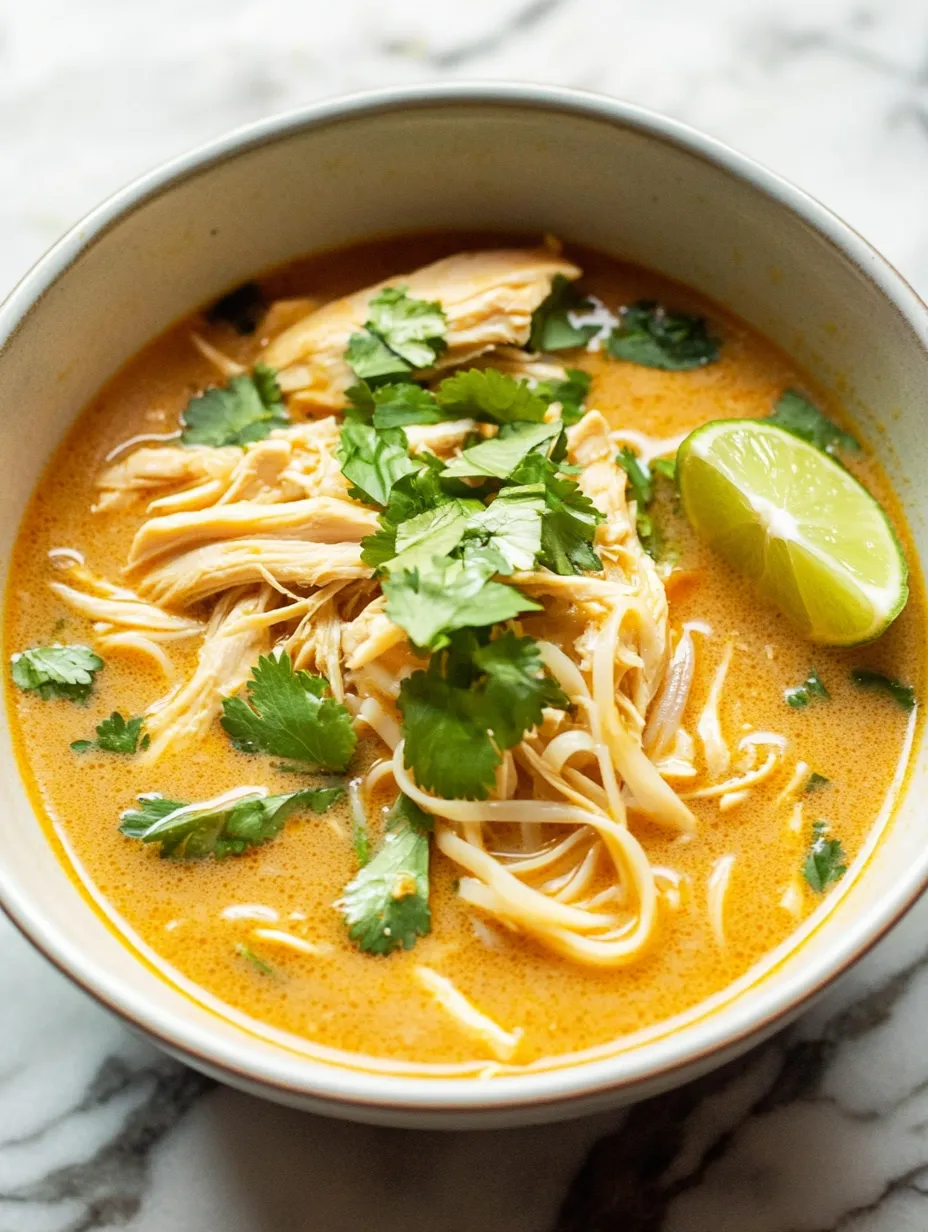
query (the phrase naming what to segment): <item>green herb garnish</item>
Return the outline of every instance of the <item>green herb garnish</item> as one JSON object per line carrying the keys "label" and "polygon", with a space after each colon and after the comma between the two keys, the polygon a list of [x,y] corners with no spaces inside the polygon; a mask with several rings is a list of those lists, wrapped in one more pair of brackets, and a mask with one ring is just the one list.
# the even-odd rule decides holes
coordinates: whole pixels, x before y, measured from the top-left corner
{"label": "green herb garnish", "polygon": [[406,286],[384,287],[369,303],[369,316],[363,332],[351,335],[345,355],[346,361],[361,380],[379,381],[392,376],[403,376],[413,371],[431,367],[446,348],[445,338],[446,318],[439,301],[430,302],[408,296]]}
{"label": "green herb garnish", "polygon": [[400,427],[378,430],[371,425],[354,420],[347,420],[342,426],[339,445],[336,453],[342,472],[352,485],[350,495],[360,502],[382,507],[387,504],[393,487],[397,480],[417,470],[419,466],[409,457],[407,437]]}
{"label": "green herb garnish", "polygon": [[344,705],[327,695],[328,683],[324,678],[293,668],[289,655],[285,654],[260,656],[247,687],[247,702],[240,697],[224,698],[221,724],[237,748],[248,753],[262,753],[284,758],[306,770],[344,771],[357,743],[351,717]]}
{"label": "green herb garnish", "polygon": [[140,736],[144,719],[140,717],[125,719],[118,711],[114,711],[96,727],[96,740],[78,740],[71,743],[70,748],[77,753],[82,753],[94,748],[118,754],[133,755],[140,749],[148,748],[149,740],[148,735]]}
{"label": "green herb garnish", "polygon": [[859,452],[860,446],[856,439],[823,415],[815,405],[794,389],[787,389],[779,398],[771,415],[765,418],[770,422],[815,446],[826,453],[835,454],[840,450]]}
{"label": "green herb garnish", "polygon": [[545,670],[536,641],[507,631],[493,641],[483,641],[469,631],[449,640],[448,652],[434,655],[427,669],[413,674],[402,682],[398,705],[403,717],[405,763],[422,788],[451,799],[484,799],[494,785],[503,750],[515,746],[526,732],[541,723],[545,706],[567,709],[569,704],[559,685]]}
{"label": "green herb garnish", "polygon": [[104,667],[104,661],[86,645],[72,644],[32,648],[15,654],[11,657],[11,672],[14,683],[22,690],[37,692],[43,700],[58,699],[85,701],[91,693],[96,673]]}
{"label": "green herb garnish", "polygon": [[817,772],[813,772],[806,781],[804,788],[804,793],[812,793],[830,786],[830,780],[826,777]]}
{"label": "green herb garnish", "polygon": [[267,795],[257,790],[228,803],[189,805],[154,794],[138,796],[139,808],[123,812],[119,829],[127,837],[160,844],[161,857],[193,858],[239,856],[277,836],[288,817],[296,811],[308,809],[317,814],[323,813],[344,793],[341,787],[306,789],[282,795]]}
{"label": "green herb garnish", "polygon": [[822,893],[828,885],[838,881],[847,870],[845,853],[839,840],[826,838],[828,824],[820,820],[814,823],[812,829],[813,838],[802,869],[803,875],[810,886],[817,893]]}
{"label": "green herb garnish", "polygon": [[819,676],[816,669],[812,667],[804,681],[799,685],[788,688],[784,691],[784,699],[789,706],[796,709],[805,708],[813,699],[826,700],[830,699],[830,693]]}
{"label": "green herb garnish", "polygon": [[620,321],[606,341],[606,350],[614,358],[647,367],[671,371],[691,370],[718,360],[721,343],[710,335],[704,318],[683,313],[670,312],[654,301],[641,300],[622,310]]}
{"label": "green herb garnish", "polygon": [[245,374],[234,377],[224,386],[212,388],[190,399],[181,417],[181,442],[186,445],[204,445],[218,447],[229,445],[243,445],[266,438],[272,429],[288,424],[291,420],[285,408],[275,372],[259,362],[250,376]]}
{"label": "green herb garnish", "polygon": [[277,970],[273,966],[262,959],[243,943],[238,943],[235,947],[235,952],[242,958],[254,967],[257,972],[262,975],[268,977],[276,978],[278,974]]}
{"label": "green herb garnish", "polygon": [[592,302],[580,295],[573,283],[561,274],[556,274],[552,280],[551,291],[533,315],[528,346],[533,351],[548,352],[585,346],[599,332],[600,326],[596,324],[573,325],[569,314],[591,311],[594,306]]}
{"label": "green herb garnish", "polygon": [[526,381],[516,379],[493,368],[473,368],[458,373],[442,381],[436,392],[437,401],[450,418],[470,418],[501,425],[520,422],[542,422],[549,402],[530,387]]}
{"label": "green herb garnish", "polygon": [[913,686],[904,684],[899,681],[867,668],[855,668],[850,673],[850,680],[859,688],[875,690],[883,692],[900,706],[904,711],[911,711],[916,703],[915,691]]}
{"label": "green herb garnish", "polygon": [[345,918],[349,936],[363,951],[378,955],[387,955],[399,948],[411,949],[419,937],[429,934],[431,923],[429,900],[429,838],[433,819],[402,793],[387,816],[383,843],[373,859],[366,863],[346,888],[338,906]]}
{"label": "green herb garnish", "polygon": [[592,378],[585,370],[574,368],[565,368],[566,379],[540,382],[535,386],[534,393],[550,403],[557,402],[561,404],[561,421],[568,426],[580,421],[585,411],[584,402],[589,393]]}

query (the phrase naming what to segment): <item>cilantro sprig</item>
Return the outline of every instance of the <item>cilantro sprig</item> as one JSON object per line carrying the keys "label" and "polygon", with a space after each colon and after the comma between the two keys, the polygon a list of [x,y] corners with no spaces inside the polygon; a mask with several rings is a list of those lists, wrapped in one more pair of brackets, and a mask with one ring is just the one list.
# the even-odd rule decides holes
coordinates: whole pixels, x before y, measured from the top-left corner
{"label": "cilantro sprig", "polygon": [[363,331],[350,336],[345,356],[347,363],[361,380],[380,381],[392,377],[403,377],[414,371],[431,367],[448,346],[445,340],[446,318],[440,303],[425,301],[408,295],[406,286],[399,285],[384,288],[370,300],[368,307],[369,315]]}
{"label": "cilantro sprig", "polygon": [[816,406],[796,390],[788,388],[779,398],[772,412],[766,420],[804,440],[826,453],[834,455],[841,451],[856,453],[860,451],[859,441],[826,417]]}
{"label": "cilantro sprig", "polygon": [[655,476],[673,480],[675,472],[675,460],[671,458],[656,459],[650,466],[627,447],[619,449],[616,461],[626,473],[629,487],[636,504],[636,530],[641,544],[652,558],[659,559],[665,554],[665,540],[663,529],[652,508],[656,493]]}
{"label": "cilantro sprig", "polygon": [[240,697],[225,698],[221,725],[239,750],[249,753],[261,753],[283,758],[305,770],[343,771],[351,759],[357,740],[350,715],[344,705],[327,695],[328,683],[324,678],[293,668],[288,654],[261,656],[246,687],[247,701]]}
{"label": "cilantro sprig", "polygon": [[543,420],[550,401],[531,388],[526,380],[518,380],[493,368],[480,369],[472,368],[442,380],[435,395],[438,403],[451,418],[471,418],[500,425],[522,422],[539,422]]}
{"label": "cilantro sprig", "polygon": [[869,668],[854,668],[850,674],[851,682],[859,688],[873,690],[883,693],[905,711],[911,711],[916,704],[915,688]]}
{"label": "cilantro sprig", "polygon": [[350,495],[361,502],[382,507],[388,503],[393,486],[400,478],[417,470],[418,466],[409,456],[407,439],[401,427],[378,429],[371,425],[348,419],[342,426],[339,445],[336,453],[342,472],[352,485]]}
{"label": "cilantro sprig", "polygon": [[567,708],[569,703],[556,681],[546,672],[535,640],[507,631],[493,641],[469,631],[449,639],[448,650],[433,656],[427,669],[414,673],[403,681],[398,701],[403,720],[405,763],[423,789],[454,799],[484,799],[495,783],[495,772],[505,750],[520,742],[524,734],[542,721],[544,707]]}
{"label": "cilantro sprig", "polygon": [[393,622],[403,628],[416,647],[434,652],[449,644],[449,635],[459,629],[481,627],[505,622],[527,611],[540,610],[540,605],[525,596],[514,587],[490,580],[496,570],[495,564],[482,560],[463,560],[438,557],[427,569],[403,570],[384,579],[382,586],[387,599],[386,613]]}
{"label": "cilantro sprig", "polygon": [[846,858],[842,845],[838,839],[827,837],[828,827],[826,821],[820,820],[814,823],[812,829],[812,840],[802,870],[805,880],[816,893],[822,893],[830,885],[840,880],[847,870]]}
{"label": "cilantro sprig", "polygon": [[85,739],[72,742],[70,748],[77,753],[83,753],[95,748],[108,752],[126,755],[134,755],[140,747],[143,751],[149,745],[149,736],[142,735],[143,717],[125,719],[119,711],[113,711],[111,715],[96,726],[96,740]]}
{"label": "cilantro sprig", "polygon": [[104,667],[104,661],[86,645],[74,644],[37,647],[13,654],[11,658],[11,672],[14,683],[24,691],[36,692],[43,700],[60,699],[83,702],[88,698],[93,688],[96,673]]}
{"label": "cilantro sprig", "polygon": [[614,358],[642,366],[669,371],[687,371],[718,361],[721,342],[710,334],[704,318],[683,313],[669,311],[654,300],[640,300],[623,309],[618,323],[606,341],[607,353]]}
{"label": "cilantro sprig", "polygon": [[528,345],[531,350],[545,352],[583,347],[599,332],[600,326],[592,323],[573,323],[571,314],[591,311],[594,306],[592,301],[582,296],[571,281],[561,274],[556,274],[552,280],[550,293],[538,308],[533,315]]}
{"label": "cilantro sprig", "polygon": [[585,370],[574,368],[565,368],[566,379],[540,382],[535,386],[534,393],[550,403],[557,402],[561,404],[561,418],[563,423],[569,426],[579,421],[585,410],[584,404],[589,392],[592,378]]}
{"label": "cilantro sprig", "polygon": [[298,811],[309,810],[319,815],[324,812],[344,794],[341,786],[305,789],[281,795],[267,795],[258,790],[227,803],[188,804],[153,794],[138,796],[138,808],[124,811],[119,829],[126,836],[147,843],[159,843],[161,857],[192,859],[213,856],[220,859],[232,855],[241,855],[277,836],[289,816]]}
{"label": "cilantro sprig", "polygon": [[345,919],[349,936],[362,951],[384,956],[400,948],[411,949],[419,937],[428,935],[431,927],[429,900],[429,838],[433,819],[402,793],[387,815],[383,842],[377,853],[360,870],[346,888],[338,905]]}
{"label": "cilantro sprig", "polygon": [[215,387],[193,397],[181,415],[181,442],[186,445],[204,445],[218,447],[228,445],[243,445],[266,438],[271,430],[290,422],[274,370],[258,362],[251,375],[245,374],[234,377],[224,386]]}
{"label": "cilantro sprig", "polygon": [[830,693],[818,673],[815,667],[811,667],[805,680],[797,686],[789,687],[784,690],[784,699],[791,708],[800,709],[807,707],[813,700],[820,700],[825,701],[830,699]]}

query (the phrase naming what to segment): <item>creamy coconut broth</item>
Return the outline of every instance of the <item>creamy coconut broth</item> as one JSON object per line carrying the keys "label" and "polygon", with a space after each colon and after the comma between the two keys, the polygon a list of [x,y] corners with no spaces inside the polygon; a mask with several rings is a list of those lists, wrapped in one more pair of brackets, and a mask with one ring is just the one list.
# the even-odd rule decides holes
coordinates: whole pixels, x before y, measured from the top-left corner
{"label": "creamy coconut broth", "polygon": [[[434,1074],[505,1070],[613,1046],[697,1007],[760,963],[847,881],[886,808],[916,714],[904,686],[920,687],[924,613],[917,578],[904,611],[873,643],[843,650],[813,644],[689,528],[669,466],[682,437],[710,420],[770,417],[785,390],[796,390],[849,433],[855,431],[780,352],[731,315],[679,285],[581,248],[538,248],[495,237],[432,235],[375,242],[297,262],[208,314],[196,313],[157,339],[118,373],[80,416],[41,479],[14,548],[6,621],[7,657],[34,647],[85,646],[85,684],[49,684],[38,659],[7,684],[19,759],[41,820],[63,843],[63,857],[113,922],[149,947],[163,973],[309,1053]],[[698,319],[679,370],[644,365],[603,345],[621,310],[644,301]],[[409,489],[429,453],[433,488],[389,522],[396,468],[346,464],[346,421],[356,462],[366,449],[394,449]],[[153,793],[179,805],[211,803],[213,812],[162,851],[143,801]],[[911,560],[897,505],[876,457],[839,446],[840,459],[884,505]],[[268,731],[272,692],[246,691],[260,654],[292,703],[308,731]],[[256,403],[188,408],[196,394],[245,379],[261,359],[255,382],[280,381]],[[528,470],[465,460],[478,444],[536,433]],[[484,698],[457,750],[433,714],[463,694]],[[443,618],[434,612],[466,569],[478,569],[476,611]],[[300,799],[276,833],[261,799],[312,788],[345,790]],[[435,280],[409,275],[441,257],[490,252],[492,270],[448,264]],[[551,491],[590,497],[579,523],[557,522]],[[434,536],[440,503],[461,528],[417,551],[415,515]],[[534,400],[515,430],[504,428],[514,382]],[[227,825],[240,800],[257,802],[257,830]],[[442,316],[418,329],[408,300],[441,305]],[[338,296],[361,297],[320,325],[311,315]],[[442,381],[477,369],[485,384],[442,392]],[[564,392],[565,367],[590,374],[589,390]],[[362,560],[359,541],[387,530],[376,561]],[[491,586],[513,588],[536,606],[517,612]],[[625,480],[637,461],[650,469],[650,491]],[[202,443],[245,425],[246,445]],[[141,725],[97,729],[115,711]],[[370,308],[384,279],[397,299]],[[406,858],[383,857],[384,843],[407,845]],[[486,369],[508,382],[487,396]],[[376,403],[385,382],[408,391]],[[438,394],[427,410],[408,387]],[[443,560],[434,591],[423,583]]]}

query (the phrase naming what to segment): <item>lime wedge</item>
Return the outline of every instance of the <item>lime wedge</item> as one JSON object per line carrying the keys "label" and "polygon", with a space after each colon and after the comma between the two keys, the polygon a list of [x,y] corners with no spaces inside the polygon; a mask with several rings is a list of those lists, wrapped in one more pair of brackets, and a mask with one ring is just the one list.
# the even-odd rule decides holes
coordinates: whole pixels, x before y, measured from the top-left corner
{"label": "lime wedge", "polygon": [[907,566],[899,543],[883,508],[847,470],[826,454],[792,434],[767,422],[748,420],[718,420],[693,431],[681,445],[677,457],[677,474],[684,511],[697,533],[734,566],[753,579],[762,592],[811,640],[840,647],[858,644],[879,636],[900,612],[908,597]]}

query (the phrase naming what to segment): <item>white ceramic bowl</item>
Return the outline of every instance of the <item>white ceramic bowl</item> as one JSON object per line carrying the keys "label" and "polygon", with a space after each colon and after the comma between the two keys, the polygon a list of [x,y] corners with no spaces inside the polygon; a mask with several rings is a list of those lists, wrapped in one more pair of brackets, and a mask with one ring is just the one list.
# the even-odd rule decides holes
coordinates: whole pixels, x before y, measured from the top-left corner
{"label": "white ceramic bowl", "polygon": [[[257,272],[303,253],[387,232],[434,227],[490,228],[556,234],[632,260],[692,285],[730,307],[838,391],[866,435],[884,425],[878,444],[904,503],[919,551],[925,556],[928,444],[920,403],[928,382],[928,312],[908,286],[862,239],[815,201],[740,155],[679,124],[610,99],[538,86],[458,85],[383,92],[330,102],[238,131],[136,182],[89,215],[32,270],[0,309],[0,556],[5,568],[25,503],[49,454],[79,410],[113,371],[174,319]],[[861,877],[847,880],[799,946],[680,1028],[595,1063],[493,1081],[429,1080],[380,1075],[314,1062],[256,1036],[164,981],[120,939],[75,887],[33,816],[4,726],[0,734],[0,902],[45,956],[104,1004],[188,1063],[247,1090],[318,1111],[382,1123],[497,1126],[565,1117],[649,1095],[719,1064],[783,1024],[895,922],[928,883],[923,800],[927,759],[921,737],[899,808]]]}

